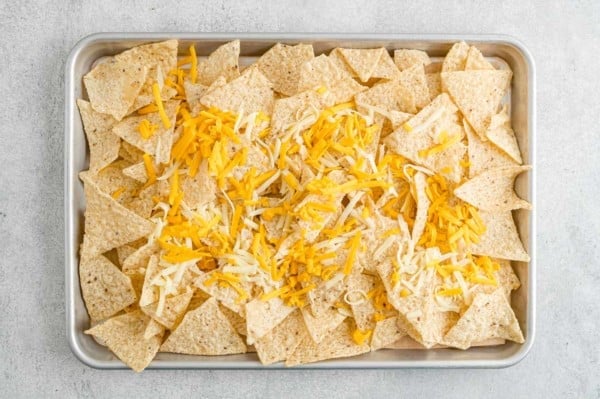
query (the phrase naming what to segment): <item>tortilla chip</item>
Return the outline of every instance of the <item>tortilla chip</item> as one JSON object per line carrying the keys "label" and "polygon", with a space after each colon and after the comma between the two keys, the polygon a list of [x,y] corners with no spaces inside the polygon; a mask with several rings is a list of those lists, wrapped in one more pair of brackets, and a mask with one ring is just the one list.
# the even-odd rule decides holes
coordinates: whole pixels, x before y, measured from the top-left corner
{"label": "tortilla chip", "polygon": [[112,133],[111,130],[116,121],[112,116],[99,113],[93,110],[89,102],[78,99],[77,104],[79,108],[87,139],[90,156],[89,169],[91,173],[95,174],[103,168],[115,160],[119,156],[120,138]]}
{"label": "tortilla chip", "polygon": [[520,286],[520,282],[511,265],[509,260],[491,258],[493,262],[499,264],[499,270],[495,271],[494,274],[497,282],[497,286],[491,285],[477,285],[471,292],[473,295],[480,292],[491,293],[497,289],[503,290],[509,304],[511,300],[511,294],[513,290],[517,290]]}
{"label": "tortilla chip", "polygon": [[273,90],[287,96],[294,96],[298,91],[298,83],[300,75],[300,69],[303,63],[314,58],[314,53],[312,45],[308,44],[300,44],[293,46],[278,43],[259,58],[256,64],[261,71],[273,84]]}
{"label": "tortilla chip", "polygon": [[143,161],[143,151],[140,150],[126,141],[121,140],[120,143],[119,156],[125,160],[130,164],[135,164]]}
{"label": "tortilla chip", "polygon": [[415,65],[420,65],[424,66],[429,65],[431,61],[428,55],[425,51],[413,49],[400,49],[394,51],[394,58],[393,60],[395,64],[400,71],[403,71],[410,68]]}
{"label": "tortilla chip", "polygon": [[397,321],[398,327],[424,346],[430,348],[442,341],[444,336],[455,323],[459,317],[457,313],[446,311],[442,311],[438,309],[432,294],[424,296],[418,296],[414,294],[408,297],[400,299],[398,308],[399,314]]}
{"label": "tortilla chip", "polygon": [[420,109],[429,104],[431,100],[426,77],[423,66],[419,64],[417,64],[401,72],[398,78],[400,85],[404,87],[409,92],[413,94],[416,107]]}
{"label": "tortilla chip", "polygon": [[164,326],[153,319],[150,319],[150,320],[144,331],[143,339],[148,340],[158,335],[158,336],[162,337],[165,331],[165,327]]}
{"label": "tortilla chip", "polygon": [[388,51],[384,49],[379,60],[376,67],[371,76],[371,79],[385,79],[389,80],[398,79],[400,75],[400,71],[394,62]]}
{"label": "tortilla chip", "polygon": [[355,99],[357,106],[360,106],[373,109],[383,114],[393,111],[398,111],[408,113],[416,113],[415,99],[412,93],[398,81],[394,80],[389,82],[379,83],[361,93],[356,94]]}
{"label": "tortilla chip", "polygon": [[216,80],[221,76],[225,78],[227,82],[232,81],[240,76],[239,68],[240,40],[235,40],[221,46],[209,55],[208,59],[198,64],[198,68],[197,83],[207,86],[211,85]]}
{"label": "tortilla chip", "polygon": [[151,255],[158,255],[159,249],[158,245],[155,243],[147,243],[137,249],[123,261],[122,265],[122,269],[124,273],[129,274],[137,273],[144,274],[146,273],[146,268],[150,259]]}
{"label": "tortilla chip", "polygon": [[152,103],[154,100],[152,89],[153,83],[158,83],[161,90],[161,98],[165,100],[170,98],[176,94],[175,90],[163,84],[166,76],[169,72],[176,69],[177,65],[177,60],[178,40],[169,40],[161,42],[152,43],[135,47],[115,56],[115,58],[126,62],[137,61],[146,67],[148,71],[146,79],[143,86],[128,113],[130,113],[142,107]]}
{"label": "tortilla chip", "polygon": [[92,108],[97,112],[110,115],[118,121],[122,119],[127,114],[129,109],[133,104],[141,89],[148,73],[148,68],[141,63],[124,60],[120,60],[113,57],[100,64],[95,67],[87,74],[83,78],[86,89]]}
{"label": "tortilla chip", "polygon": [[336,329],[329,334],[324,340],[319,343],[315,343],[310,337],[306,337],[298,346],[294,352],[287,359],[285,365],[289,367],[305,363],[309,363],[327,359],[347,357],[359,355],[370,351],[369,344],[357,345],[352,338],[352,324],[349,322],[344,322]]}
{"label": "tortilla chip", "polygon": [[191,115],[196,115],[204,108],[202,105],[202,98],[207,95],[213,92],[214,90],[227,84],[227,80],[223,76],[219,76],[210,86],[206,87],[202,94],[199,98],[193,98],[193,101],[191,103],[189,97],[187,100],[190,107]]}
{"label": "tortilla chip", "polygon": [[186,100],[189,105],[190,111],[200,106],[200,101],[206,92],[208,88],[208,86],[203,85],[199,83],[193,83],[186,79],[183,83],[184,90],[185,92]]}
{"label": "tortilla chip", "polygon": [[417,209],[411,236],[414,246],[418,242],[424,231],[427,220],[428,212],[431,202],[426,193],[427,185],[426,176],[424,173],[417,171],[413,177],[417,199],[416,197]]}
{"label": "tortilla chip", "polygon": [[460,141],[442,151],[432,154],[421,156],[422,152],[434,147],[440,132],[446,132],[450,138],[456,135],[464,136],[464,132],[461,126],[457,123],[456,108],[447,94],[441,94],[406,123],[410,127],[409,131],[403,127],[398,129],[386,137],[383,141],[389,150],[437,172],[443,174],[450,180],[456,182],[460,181],[463,172],[459,162],[463,158],[466,148]]}
{"label": "tortilla chip", "polygon": [[482,210],[499,212],[517,209],[533,209],[530,203],[518,197],[514,191],[514,182],[516,177],[520,174],[531,169],[531,166],[514,167],[494,169],[486,171],[465,182],[454,190],[454,195]]}
{"label": "tortilla chip", "polygon": [[302,308],[301,311],[306,328],[311,339],[316,343],[322,342],[328,335],[331,331],[335,329],[343,322],[346,317],[333,308],[330,308],[318,317],[316,317],[306,308]]}
{"label": "tortilla chip", "polygon": [[468,51],[467,58],[465,64],[465,71],[474,70],[492,70],[496,69],[488,62],[480,51],[475,46],[471,46]]}
{"label": "tortilla chip", "polygon": [[300,69],[300,76],[298,84],[298,92],[301,92],[322,87],[328,88],[333,94],[335,99],[334,103],[339,103],[349,101],[353,98],[355,94],[366,89],[366,87],[361,85],[357,82],[346,72],[338,67],[331,59],[324,55],[321,55],[303,64]]}
{"label": "tortilla chip", "polygon": [[293,353],[302,340],[307,337],[307,331],[300,310],[296,309],[289,315],[276,327],[261,338],[256,341],[255,346],[257,354],[262,364],[266,365],[285,360]]}
{"label": "tortilla chip", "polygon": [[510,340],[519,343],[523,343],[524,339],[517,319],[501,288],[497,290],[490,294],[481,293],[477,294],[467,311],[463,314],[454,327],[448,332],[444,338],[444,342],[448,345],[462,349],[467,349],[475,342],[489,339],[500,338]]}
{"label": "tortilla chip", "polygon": [[512,211],[496,212],[491,212],[480,210],[479,213],[486,227],[486,232],[480,238],[480,242],[476,244],[471,244],[470,251],[476,255],[485,255],[496,258],[528,262],[530,258],[526,252],[520,240],[512,215]]}
{"label": "tortilla chip", "polygon": [[185,314],[184,318],[180,325],[173,331],[160,348],[160,352],[167,352],[198,355],[221,355],[241,353],[246,353],[246,346],[241,338],[236,332],[226,317],[220,310],[216,298],[211,298],[206,301],[198,308]]}
{"label": "tortilla chip", "polygon": [[367,82],[371,77],[376,68],[383,53],[387,51],[383,48],[371,49],[350,49],[340,48],[339,52],[343,57],[346,62],[362,82]]}
{"label": "tortilla chip", "polygon": [[140,307],[146,306],[155,302],[159,299],[159,295],[157,291],[157,287],[151,284],[152,280],[158,275],[160,271],[158,265],[159,259],[158,255],[151,255],[148,260],[144,275],[144,281],[142,290],[139,302]]}
{"label": "tortilla chip", "polygon": [[415,115],[413,114],[407,113],[399,111],[390,111],[387,117],[391,124],[392,129],[395,130],[402,126],[402,125]]}
{"label": "tortilla chip", "polygon": [[467,135],[468,143],[469,171],[469,177],[473,177],[487,170],[508,167],[515,167],[519,165],[495,145],[488,141],[486,142],[481,140],[478,135],[474,132],[466,120],[463,121],[463,126]]}
{"label": "tortilla chip", "polygon": [[195,210],[206,204],[212,203],[216,199],[217,187],[215,179],[208,174],[208,162],[204,159],[200,165],[198,171],[194,177],[191,177],[186,174],[181,177],[181,186],[184,193],[184,201],[191,210]]}
{"label": "tortilla chip", "polygon": [[511,157],[516,162],[519,164],[523,163],[518,143],[513,130],[510,125],[510,118],[508,114],[508,107],[504,106],[501,112],[496,115],[492,116],[489,130],[486,133],[486,137],[493,143]]}
{"label": "tortilla chip", "polygon": [[148,178],[145,165],[143,162],[126,167],[122,171],[123,174],[133,179],[142,184],[146,182]]}
{"label": "tortilla chip", "polygon": [[153,223],[141,217],[119,204],[110,196],[100,191],[97,185],[88,178],[84,178],[86,199],[85,224],[85,230],[82,253],[89,257],[93,257],[112,249],[136,240],[149,234],[155,228]]}
{"label": "tortilla chip", "polygon": [[287,317],[295,308],[287,306],[280,298],[276,297],[264,302],[260,299],[255,299],[247,303],[245,307],[247,330],[247,343],[254,344],[257,339],[261,338]]}
{"label": "tortilla chip", "polygon": [[251,72],[244,74],[221,87],[216,88],[202,97],[201,104],[207,107],[214,106],[222,110],[229,111],[238,114],[243,111],[245,115],[261,111],[267,114],[271,113],[274,102],[274,93],[269,80],[255,67]]}
{"label": "tortilla chip", "polygon": [[116,248],[119,265],[122,267],[123,264],[126,258],[128,257],[138,249],[132,245],[126,244]]}
{"label": "tortilla chip", "polygon": [[122,273],[115,265],[102,255],[100,255],[90,258],[82,257],[79,268],[79,272],[82,295],[84,300],[89,314],[92,319],[100,320],[108,318],[136,301],[136,295],[129,277]]}
{"label": "tortilla chip", "polygon": [[486,140],[486,133],[491,123],[492,116],[496,114],[502,99],[510,83],[512,72],[505,70],[500,71],[494,70],[480,70],[476,71],[446,72],[441,75],[443,87],[446,89],[470,124],[482,139]]}
{"label": "tortilla chip", "polygon": [[428,74],[438,74],[442,72],[443,62],[432,62],[432,63],[425,66],[425,73]]}
{"label": "tortilla chip", "polygon": [[140,183],[123,174],[123,169],[130,166],[129,162],[122,160],[118,160],[100,170],[98,174],[94,176],[90,176],[88,172],[84,172],[80,173],[81,180],[88,179],[98,186],[99,189],[104,193],[110,196],[120,204],[127,207],[127,205],[135,191],[139,189]]}
{"label": "tortilla chip", "polygon": [[158,313],[158,307],[159,303],[158,301],[140,308],[146,314],[167,328],[172,329],[175,324],[179,322],[185,313],[193,294],[192,290],[188,289],[184,293],[166,298],[164,306],[160,315]]}
{"label": "tortilla chip", "polygon": [[[173,135],[175,124],[176,111],[180,101],[168,101],[164,103],[165,112],[172,124],[168,129],[163,125],[162,120],[158,112],[142,115],[131,116],[123,120],[112,128],[113,133],[120,137],[142,151],[154,156],[156,163],[161,163],[165,164],[169,162],[171,149],[173,142]],[[149,139],[144,139],[139,132],[139,125],[143,120],[147,120],[153,125],[157,127],[153,135]]]}
{"label": "tortilla chip", "polygon": [[115,355],[136,372],[140,372],[149,365],[157,352],[160,346],[162,338],[161,334],[156,335],[148,339],[144,339],[144,333],[148,324],[151,319],[138,310],[133,312],[114,317],[101,324],[90,329],[84,332],[95,337],[94,338],[102,340]]}
{"label": "tortilla chip", "polygon": [[364,331],[373,329],[374,325],[373,315],[377,312],[372,302],[366,295],[375,289],[380,282],[377,276],[361,273],[353,273],[348,277],[347,286],[347,291],[344,297],[349,299],[348,301],[352,311],[352,314],[359,329]]}
{"label": "tortilla chip", "polygon": [[313,317],[320,318],[327,314],[330,308],[340,297],[347,287],[343,279],[332,285],[328,285],[326,281],[322,283],[314,289],[308,292],[307,297]]}
{"label": "tortilla chip", "polygon": [[335,48],[329,53],[328,57],[337,67],[352,77],[356,78],[357,76],[353,69],[349,66],[341,52],[341,48]]}
{"label": "tortilla chip", "polygon": [[397,317],[391,317],[377,322],[373,331],[371,341],[371,350],[377,350],[392,344],[396,342],[407,334],[404,331],[398,327]]}
{"label": "tortilla chip", "polygon": [[247,336],[247,330],[246,319],[241,316],[237,313],[224,306],[219,306],[221,311],[227,318],[237,333],[243,336]]}
{"label": "tortilla chip", "polygon": [[293,127],[296,131],[300,132],[308,128],[317,121],[320,112],[327,105],[334,105],[332,104],[326,104],[322,95],[313,90],[309,90],[297,94],[293,96],[276,100],[271,118],[271,131],[270,136],[274,138],[280,138],[286,134]]}
{"label": "tortilla chip", "polygon": [[454,44],[447,54],[443,62],[441,72],[445,72],[464,71],[466,62],[470,47],[470,46],[463,41]]}
{"label": "tortilla chip", "polygon": [[[248,299],[240,300],[238,292],[228,285],[224,287],[217,283],[206,285],[205,281],[211,278],[216,271],[212,271],[199,276],[194,282],[195,286],[209,295],[216,298],[220,303],[236,313],[243,312],[245,308],[244,306]],[[248,291],[246,284],[240,283],[244,290]]]}
{"label": "tortilla chip", "polygon": [[[384,347],[386,349],[399,349],[422,350],[427,350],[427,348],[413,339],[409,336],[405,335],[395,342]],[[492,346],[501,345],[507,342],[503,339],[499,338],[495,338],[472,343],[470,347],[487,346]],[[437,349],[448,348],[448,345],[435,344],[431,349]]]}
{"label": "tortilla chip", "polygon": [[434,98],[441,94],[443,90],[442,89],[441,73],[427,73],[426,76],[427,85],[430,97]]}

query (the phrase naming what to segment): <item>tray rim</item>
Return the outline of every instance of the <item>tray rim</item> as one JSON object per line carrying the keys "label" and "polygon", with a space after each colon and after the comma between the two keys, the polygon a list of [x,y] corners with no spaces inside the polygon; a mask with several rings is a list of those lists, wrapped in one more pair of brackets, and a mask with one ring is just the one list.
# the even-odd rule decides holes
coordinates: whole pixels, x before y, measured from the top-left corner
{"label": "tray rim", "polygon": [[529,174],[528,197],[534,208],[529,215],[529,251],[531,259],[528,265],[527,316],[526,340],[513,355],[498,359],[408,360],[381,361],[377,360],[335,360],[287,368],[281,363],[265,366],[255,361],[223,361],[193,360],[185,361],[167,360],[153,361],[146,369],[288,369],[392,369],[415,368],[503,368],[515,365],[527,356],[534,344],[536,332],[536,186],[537,165],[536,124],[536,83],[535,62],[529,50],[521,41],[512,36],[501,34],[424,34],[398,33],[297,33],[287,32],[283,33],[231,32],[224,33],[174,32],[101,32],[88,35],[79,40],[70,51],[65,64],[65,132],[64,168],[65,266],[65,294],[67,338],[70,349],[78,360],[90,367],[98,369],[128,369],[119,359],[101,360],[92,357],[81,345],[76,333],[74,299],[77,294],[73,280],[77,275],[77,265],[74,261],[72,241],[73,229],[73,186],[71,182],[73,171],[73,148],[74,128],[72,123],[75,111],[74,70],[75,63],[83,50],[96,42],[109,41],[147,41],[172,39],[187,40],[212,40],[225,41],[238,39],[244,41],[252,40],[269,42],[286,41],[397,41],[418,41],[441,44],[453,43],[460,40],[509,46],[518,52],[527,66],[527,114],[529,162],[533,167]]}

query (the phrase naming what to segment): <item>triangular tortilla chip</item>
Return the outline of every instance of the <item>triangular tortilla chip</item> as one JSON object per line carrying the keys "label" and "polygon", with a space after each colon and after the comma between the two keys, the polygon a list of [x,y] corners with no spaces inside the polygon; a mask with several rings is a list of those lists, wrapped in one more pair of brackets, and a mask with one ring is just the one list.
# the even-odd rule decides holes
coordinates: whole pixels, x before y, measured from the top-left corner
{"label": "triangular tortilla chip", "polygon": [[349,66],[341,52],[341,48],[335,48],[329,53],[328,57],[338,68],[345,72],[352,77],[356,78],[357,76],[353,69]]}
{"label": "triangular tortilla chip", "polygon": [[161,90],[161,98],[164,100],[169,99],[177,93],[174,89],[163,84],[166,76],[169,72],[176,69],[177,65],[177,58],[178,40],[168,40],[162,42],[152,43],[135,47],[115,56],[115,58],[125,62],[137,61],[146,67],[148,71],[146,79],[140,91],[133,104],[128,111],[128,114],[142,107],[152,103],[154,99],[152,88],[154,83],[158,83]]}
{"label": "triangular tortilla chip", "polygon": [[465,182],[454,190],[454,195],[480,209],[488,211],[505,211],[523,208],[524,209],[531,209],[532,207],[530,203],[518,197],[514,191],[514,182],[516,177],[520,174],[531,169],[531,166],[514,167],[494,169],[486,171]]}
{"label": "triangular tortilla chip", "polygon": [[377,350],[387,346],[396,342],[407,334],[398,326],[397,317],[391,317],[377,322],[373,331],[371,341],[371,350]]}
{"label": "triangular tortilla chip", "polygon": [[[404,127],[398,129],[386,137],[383,141],[390,151],[401,155],[416,163],[424,166],[446,176],[452,181],[459,182],[463,172],[459,163],[467,149],[460,141],[464,135],[462,127],[457,123],[456,108],[447,94],[441,94],[406,123]],[[437,140],[442,131],[450,137],[460,136],[459,140],[448,148],[430,155],[427,151],[437,145]]]}
{"label": "triangular tortilla chip", "polygon": [[221,87],[216,88],[202,97],[201,104],[207,107],[215,106],[221,110],[228,111],[238,114],[243,111],[245,115],[261,111],[267,114],[272,112],[274,101],[274,93],[269,80],[257,68],[253,68],[253,70],[244,74]]}
{"label": "triangular tortilla chip", "polygon": [[458,321],[455,326],[450,329],[444,338],[444,342],[448,345],[462,349],[466,349],[470,347],[473,342],[496,338],[500,338],[510,340],[519,343],[523,343],[524,339],[517,319],[501,288],[490,294],[480,293],[476,295],[471,305]]}
{"label": "triangular tortilla chip", "polygon": [[390,80],[397,79],[400,75],[400,71],[394,62],[388,51],[384,49],[377,65],[371,76],[371,79],[386,79]]}
{"label": "triangular tortilla chip", "polygon": [[93,257],[109,250],[136,240],[149,234],[154,228],[154,223],[142,218],[118,203],[110,196],[102,192],[94,182],[88,178],[84,179],[85,187],[86,206],[85,217],[85,231],[82,252],[87,256]]}
{"label": "triangular tortilla chip", "polygon": [[280,298],[276,297],[266,301],[259,299],[255,299],[247,303],[245,307],[246,321],[248,334],[247,335],[247,343],[254,344],[256,340],[262,337],[270,331],[290,314],[295,308],[286,305]]}
{"label": "triangular tortilla chip", "polygon": [[413,177],[416,194],[417,210],[411,236],[413,245],[416,245],[423,233],[425,229],[429,207],[431,205],[431,201],[426,193],[427,185],[426,176],[424,173],[417,171]]}
{"label": "triangular tortilla chip", "polygon": [[347,291],[344,297],[346,303],[349,303],[356,324],[359,329],[364,331],[373,329],[374,325],[373,315],[377,312],[372,302],[366,295],[375,289],[380,282],[378,277],[373,275],[361,273],[352,273],[347,280]]}
{"label": "triangular tortilla chip", "polygon": [[184,198],[183,200],[191,210],[195,210],[206,204],[212,203],[216,198],[216,194],[218,190],[215,178],[209,175],[208,170],[208,162],[204,159],[200,165],[198,171],[194,177],[192,177],[185,175],[181,177],[181,186],[184,193]]}
{"label": "triangular tortilla chip", "polygon": [[483,222],[486,227],[486,232],[480,238],[480,242],[472,245],[469,250],[474,254],[479,255],[485,255],[496,258],[528,262],[530,259],[521,242],[513,219],[511,211],[497,212],[489,212],[480,210],[479,213]]}
{"label": "triangular tortilla chip", "polygon": [[469,171],[469,177],[473,177],[487,170],[505,167],[518,166],[518,164],[496,146],[489,141],[482,141],[480,137],[474,132],[466,120],[463,121],[463,126],[467,135],[468,143]]}
{"label": "triangular tortilla chip", "polygon": [[79,268],[80,284],[84,301],[89,314],[92,319],[100,320],[108,318],[136,301],[136,295],[129,277],[122,273],[115,265],[102,255],[99,255],[91,258],[82,257]]}
{"label": "triangular tortilla chip", "polygon": [[331,59],[324,55],[321,55],[303,64],[300,69],[300,76],[298,84],[298,92],[301,92],[322,87],[328,88],[333,94],[335,99],[334,103],[339,103],[351,100],[356,93],[367,89],[367,87],[361,85],[357,82],[345,71],[337,66]]}
{"label": "triangular tortilla chip", "polygon": [[472,70],[493,70],[495,69],[492,64],[488,62],[480,51],[475,46],[471,46],[468,51],[467,58],[465,64],[465,71]]}
{"label": "triangular tortilla chip", "polygon": [[408,113],[412,113],[416,112],[415,99],[413,94],[397,80],[377,84],[363,92],[356,94],[355,99],[357,106],[371,108],[383,114],[393,111],[398,111]]}
{"label": "triangular tortilla chip", "polygon": [[256,341],[255,346],[257,354],[262,364],[266,365],[285,360],[293,353],[302,340],[307,337],[307,331],[300,311],[296,309],[284,320],[272,330],[264,336]]}
{"label": "triangular tortilla chip", "polygon": [[128,257],[138,249],[138,248],[134,246],[129,244],[126,244],[116,248],[119,264],[122,268],[122,266],[126,258]]}
{"label": "triangular tortilla chip", "polygon": [[324,340],[317,344],[310,337],[306,337],[297,347],[293,353],[286,361],[285,366],[293,366],[305,363],[309,363],[327,359],[347,357],[359,355],[370,351],[369,344],[357,345],[352,338],[352,324],[349,322],[344,322],[336,329],[329,334]]}
{"label": "triangular tortilla chip", "polygon": [[442,341],[445,335],[456,322],[459,316],[457,313],[439,310],[431,296],[421,297],[412,295],[400,301],[399,314],[397,321],[400,329],[405,331],[414,339],[426,347],[431,348],[436,344]]}
{"label": "triangular tortilla chip", "polygon": [[142,290],[141,295],[139,301],[139,306],[142,307],[146,306],[155,302],[160,298],[157,291],[157,287],[151,284],[152,281],[160,272],[158,264],[159,259],[158,255],[151,255],[148,260],[144,274],[144,281]]}
{"label": "triangular tortilla chip", "polygon": [[335,329],[343,322],[346,317],[333,308],[330,308],[317,318],[306,308],[302,308],[301,311],[306,328],[311,338],[315,343],[319,343],[325,339],[331,331]]}
{"label": "triangular tortilla chip", "polygon": [[195,116],[203,109],[202,102],[202,98],[207,95],[213,92],[214,90],[227,84],[227,80],[222,76],[220,76],[209,86],[204,90],[202,94],[196,101],[195,97],[193,102],[188,102],[190,106],[191,114]]}
{"label": "triangular tortilla chip", "polygon": [[145,165],[143,162],[141,162],[127,167],[122,170],[123,174],[133,179],[142,184],[146,182],[148,178]]}
{"label": "triangular tortilla chip", "polygon": [[236,332],[226,317],[220,310],[216,298],[210,298],[196,309],[187,313],[179,326],[173,331],[160,348],[160,352],[167,352],[198,355],[221,355],[241,353],[246,353],[246,346],[241,338]]}
{"label": "triangular tortilla chip", "polygon": [[237,313],[222,305],[219,306],[220,309],[230,322],[233,327],[238,334],[245,336],[247,335],[247,328],[246,319],[241,316]]}
{"label": "triangular tortilla chip", "polygon": [[463,41],[454,44],[447,54],[443,62],[441,71],[444,72],[463,71],[465,68],[466,61],[470,47],[470,46]]}
{"label": "triangular tortilla chip", "polygon": [[126,207],[134,192],[139,189],[140,183],[123,174],[123,169],[131,165],[125,160],[118,160],[105,167],[96,174],[91,176],[89,172],[81,172],[80,176],[82,180],[87,179],[91,180],[104,193],[110,196],[120,204]]}
{"label": "triangular tortilla chip", "polygon": [[409,68],[408,68],[401,72],[398,78],[399,83],[408,91],[412,93],[414,98],[416,107],[420,109],[429,104],[431,100],[425,72],[423,66],[419,64],[416,64]]}
{"label": "triangular tortilla chip", "polygon": [[426,73],[426,79],[430,98],[435,98],[443,92],[442,88],[441,73]]}
{"label": "triangular tortilla chip", "polygon": [[206,86],[210,85],[222,75],[228,82],[240,77],[239,68],[240,40],[235,40],[221,46],[211,53],[206,60],[198,64],[198,69],[197,82]]}
{"label": "triangular tortilla chip", "polygon": [[165,327],[164,326],[153,319],[150,319],[150,320],[144,331],[144,335],[143,336],[145,340],[149,340],[158,335],[162,337],[165,331]]}
{"label": "triangular tortilla chip", "polygon": [[520,281],[518,277],[515,273],[509,260],[492,258],[491,260],[499,265],[499,270],[495,271],[494,274],[498,286],[481,284],[476,286],[471,290],[470,294],[474,295],[480,292],[482,292],[490,294],[497,289],[502,289],[510,304],[511,298],[511,294],[513,290],[517,290],[520,286]]}
{"label": "triangular tortilla chip", "polygon": [[445,72],[441,76],[443,85],[468,121],[483,140],[490,125],[492,116],[496,114],[502,99],[510,84],[512,72],[507,70],[479,70],[473,71]]}
{"label": "triangular tortilla chip", "polygon": [[115,160],[119,156],[120,142],[120,138],[113,134],[111,130],[116,121],[112,116],[99,113],[93,110],[89,102],[78,99],[77,104],[79,108],[87,139],[90,155],[89,169],[92,174],[95,174],[103,168]]}
{"label": "triangular tortilla chip", "polygon": [[143,338],[145,331],[151,319],[138,310],[133,312],[114,317],[99,325],[85,331],[86,334],[92,335],[97,339],[102,340],[115,355],[135,371],[139,372],[148,366],[156,354],[160,346],[162,339],[162,334],[155,335],[148,339]]}
{"label": "triangular tortilla chip", "polygon": [[314,53],[312,45],[308,44],[300,44],[293,46],[278,43],[259,58],[256,64],[261,71],[273,84],[273,89],[278,92],[286,96],[294,96],[298,91],[298,83],[300,75],[300,68],[304,62],[308,61],[314,58]]}
{"label": "triangular tortilla chip", "polygon": [[164,306],[161,313],[158,315],[158,307],[159,303],[158,301],[140,308],[146,314],[167,328],[172,329],[175,324],[179,322],[185,313],[185,312],[193,295],[193,290],[188,290],[184,293],[166,298]]}
{"label": "triangular tortilla chip", "polygon": [[352,49],[340,48],[339,51],[344,58],[346,62],[359,78],[363,82],[367,82],[371,77],[376,68],[383,53],[386,52],[385,48],[369,49]]}
{"label": "triangular tortilla chip", "polygon": [[117,121],[122,119],[127,114],[129,109],[133,104],[141,89],[148,73],[148,69],[142,63],[111,58],[94,67],[83,79],[92,108],[99,113],[108,114],[115,118]]}
{"label": "triangular tortilla chip", "polygon": [[202,97],[206,92],[208,88],[208,86],[203,85],[199,83],[193,83],[189,80],[185,79],[183,83],[184,90],[185,92],[186,100],[189,105],[190,110],[192,110],[200,105],[200,101]]}
{"label": "triangular tortilla chip", "polygon": [[119,151],[119,156],[125,160],[130,164],[135,164],[143,161],[143,151],[140,150],[126,141],[121,140],[121,145]]}
{"label": "triangular tortilla chip", "polygon": [[421,65],[425,66],[430,64],[431,61],[428,55],[425,51],[413,49],[400,49],[394,51],[394,62],[397,67],[401,72],[415,65]]}
{"label": "triangular tortilla chip", "polygon": [[522,164],[522,160],[519,146],[514,133],[510,125],[510,119],[507,106],[505,106],[499,114],[492,116],[490,127],[485,136],[493,143],[511,157],[517,163]]}
{"label": "triangular tortilla chip", "polygon": [[[229,285],[225,286],[224,287],[217,283],[211,284],[205,284],[213,275],[216,271],[212,271],[199,276],[194,282],[195,286],[209,295],[216,298],[220,303],[233,311],[237,313],[243,312],[245,308],[244,306],[248,299],[240,300],[238,292]],[[240,283],[244,290],[248,291],[246,284]]]}
{"label": "triangular tortilla chip", "polygon": [[[172,125],[168,129],[163,125],[162,120],[158,112],[142,115],[131,116],[123,120],[112,128],[113,133],[120,137],[144,152],[154,156],[156,163],[161,163],[165,164],[169,162],[171,149],[173,142],[173,134],[175,125],[176,111],[180,101],[167,101],[164,105],[165,111]],[[147,139],[143,138],[139,131],[139,125],[144,120],[148,120],[151,124],[156,126],[156,130],[152,136]]]}
{"label": "triangular tortilla chip", "polygon": [[327,313],[332,305],[338,300],[347,287],[343,279],[340,279],[332,285],[325,282],[322,283],[314,289],[308,292],[307,296],[312,314],[314,317],[319,318]]}
{"label": "triangular tortilla chip", "polygon": [[313,90],[309,90],[297,94],[293,96],[276,100],[271,118],[271,131],[270,136],[274,138],[280,138],[293,128],[296,131],[301,132],[307,129],[316,122],[322,109],[327,105],[334,105],[332,104],[326,104],[324,96]]}

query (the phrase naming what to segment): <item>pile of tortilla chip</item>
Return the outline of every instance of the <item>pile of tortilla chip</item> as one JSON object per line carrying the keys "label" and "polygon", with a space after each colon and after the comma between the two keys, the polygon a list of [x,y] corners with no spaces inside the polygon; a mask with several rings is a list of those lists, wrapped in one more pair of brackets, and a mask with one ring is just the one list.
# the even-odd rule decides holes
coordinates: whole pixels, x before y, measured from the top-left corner
{"label": "pile of tortilla chip", "polygon": [[99,61],[84,78],[87,100],[77,100],[89,146],[89,170],[80,173],[86,191],[85,232],[80,252],[79,281],[92,326],[86,331],[135,371],[143,370],[160,351],[204,357],[255,352],[263,364],[282,362],[290,366],[382,350],[449,347],[461,349],[525,340],[510,303],[511,292],[520,286],[510,261],[529,261],[513,219],[513,211],[532,207],[514,192],[515,179],[531,168],[524,164],[510,121],[509,94],[512,71],[495,67],[478,49],[463,42],[455,44],[439,63],[420,50],[334,48],[327,54],[316,55],[311,44],[275,45],[251,65],[244,65],[239,40],[224,44],[206,56],[197,54],[194,46],[180,50],[176,39],[137,47]]}

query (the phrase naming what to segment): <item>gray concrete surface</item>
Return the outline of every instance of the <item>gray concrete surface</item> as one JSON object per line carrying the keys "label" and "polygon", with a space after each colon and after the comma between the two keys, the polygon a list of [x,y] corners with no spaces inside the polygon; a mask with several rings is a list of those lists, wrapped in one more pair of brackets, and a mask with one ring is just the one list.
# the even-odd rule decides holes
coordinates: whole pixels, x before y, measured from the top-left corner
{"label": "gray concrete surface", "polygon": [[[523,397],[600,398],[600,307],[598,302],[600,281],[600,211],[597,204],[600,197],[600,95],[599,63],[600,41],[600,1],[422,1],[410,4],[399,1],[225,1],[93,1],[1,1],[0,5],[0,240],[0,397],[121,397],[135,393],[142,397],[393,397],[502,398]],[[65,339],[63,222],[63,65],[70,49],[82,36],[98,31],[229,31],[503,33],[518,37],[529,46],[538,64],[538,261],[539,323],[535,346],[529,356],[518,365],[504,370],[294,371],[166,371],[137,374],[128,371],[110,372],[93,370],[78,362],[70,352]]]}

